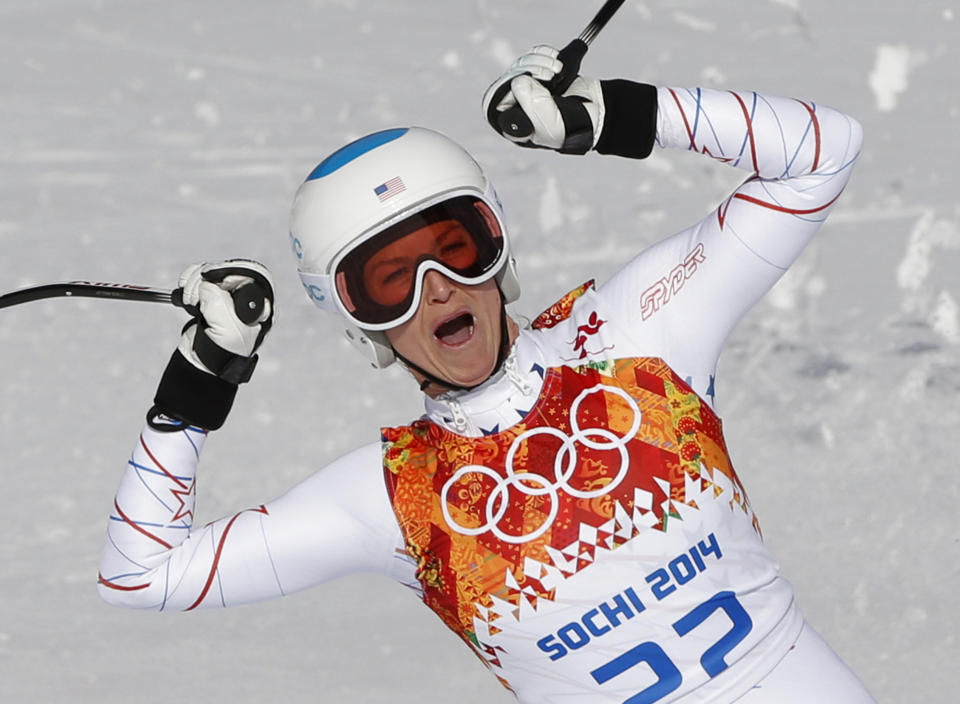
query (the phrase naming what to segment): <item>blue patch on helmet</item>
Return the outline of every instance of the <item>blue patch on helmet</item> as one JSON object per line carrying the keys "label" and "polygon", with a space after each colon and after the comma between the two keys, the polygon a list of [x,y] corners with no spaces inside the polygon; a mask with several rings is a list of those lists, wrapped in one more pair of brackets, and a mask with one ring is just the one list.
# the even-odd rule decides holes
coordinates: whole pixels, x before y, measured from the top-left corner
{"label": "blue patch on helmet", "polygon": [[407,132],[409,128],[395,128],[374,133],[361,138],[341,148],[326,158],[309,174],[306,181],[314,180],[330,174],[363,154],[400,137]]}

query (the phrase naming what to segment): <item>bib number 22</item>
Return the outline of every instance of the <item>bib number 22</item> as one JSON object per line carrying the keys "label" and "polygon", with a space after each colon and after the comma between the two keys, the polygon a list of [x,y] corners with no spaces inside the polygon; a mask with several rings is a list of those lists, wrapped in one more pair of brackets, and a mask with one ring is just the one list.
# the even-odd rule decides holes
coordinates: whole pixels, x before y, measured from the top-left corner
{"label": "bib number 22", "polygon": [[[701,666],[712,678],[727,668],[724,657],[749,634],[753,626],[752,621],[732,591],[722,591],[696,607],[672,625],[680,638],[688,634],[718,610],[723,611],[732,623],[732,627],[713,645],[704,652],[700,660]],[[622,704],[652,704],[679,688],[682,682],[681,672],[657,643],[649,641],[638,645],[591,672],[592,676],[597,683],[602,685],[631,668],[646,662],[658,679],[655,683],[625,700]]]}

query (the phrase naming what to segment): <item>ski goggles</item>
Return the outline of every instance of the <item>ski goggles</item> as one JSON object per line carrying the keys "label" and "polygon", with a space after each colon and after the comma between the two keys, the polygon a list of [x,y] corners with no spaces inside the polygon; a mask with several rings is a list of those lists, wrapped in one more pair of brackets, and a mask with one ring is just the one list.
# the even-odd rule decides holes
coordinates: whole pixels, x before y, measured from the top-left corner
{"label": "ski goggles", "polygon": [[436,270],[452,280],[467,285],[479,284],[493,277],[502,268],[508,255],[501,224],[495,213],[485,201],[475,195],[459,195],[436,203],[372,234],[358,245],[338,256],[332,264],[332,289],[344,313],[360,327],[371,330],[383,330],[403,323],[411,318],[419,305],[424,278],[429,270]]}

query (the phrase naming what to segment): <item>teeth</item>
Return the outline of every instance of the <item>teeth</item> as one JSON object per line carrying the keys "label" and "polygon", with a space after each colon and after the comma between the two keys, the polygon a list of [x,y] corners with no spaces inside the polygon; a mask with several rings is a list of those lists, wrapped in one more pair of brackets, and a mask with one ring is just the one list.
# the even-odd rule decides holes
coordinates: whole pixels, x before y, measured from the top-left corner
{"label": "teeth", "polygon": [[433,334],[436,339],[449,341],[452,336],[461,337],[465,330],[467,339],[471,338],[475,334],[476,326],[476,318],[468,313],[455,317],[438,326]]}

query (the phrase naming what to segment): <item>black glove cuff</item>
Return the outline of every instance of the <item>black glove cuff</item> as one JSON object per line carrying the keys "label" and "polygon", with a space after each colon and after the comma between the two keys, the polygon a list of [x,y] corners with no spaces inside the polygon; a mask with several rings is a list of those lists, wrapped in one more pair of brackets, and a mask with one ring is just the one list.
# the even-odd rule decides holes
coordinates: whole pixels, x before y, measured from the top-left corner
{"label": "black glove cuff", "polygon": [[237,390],[237,386],[201,370],[190,363],[177,349],[173,354],[161,378],[154,400],[155,406],[151,409],[150,416],[163,415],[187,424],[210,430],[219,429],[224,423],[232,407]]}
{"label": "black glove cuff", "polygon": [[198,326],[194,339],[193,350],[200,362],[218,377],[234,385],[249,382],[258,361],[258,356],[245,357],[234,354],[222,348],[210,339],[202,326]]}
{"label": "black glove cuff", "polygon": [[603,129],[595,149],[598,153],[641,159],[650,155],[655,142],[657,118],[657,88],[653,85],[638,83],[622,79],[600,81],[605,108]]}

